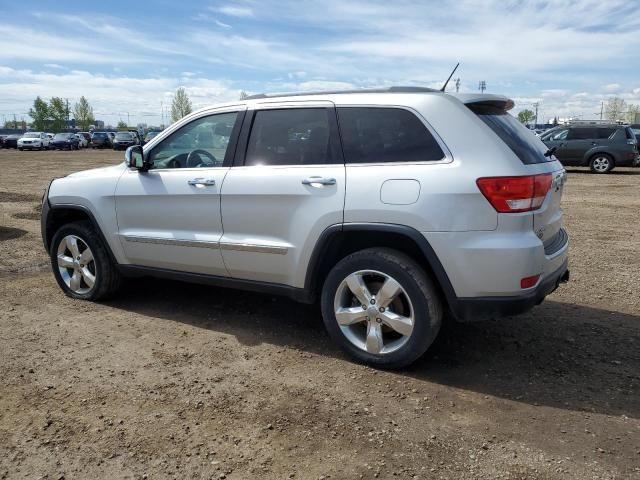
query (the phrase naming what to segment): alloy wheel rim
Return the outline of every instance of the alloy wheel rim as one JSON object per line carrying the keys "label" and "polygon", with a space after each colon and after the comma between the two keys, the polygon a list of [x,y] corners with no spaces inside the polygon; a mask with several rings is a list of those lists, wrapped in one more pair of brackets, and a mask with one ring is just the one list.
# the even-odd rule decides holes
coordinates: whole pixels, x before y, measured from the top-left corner
{"label": "alloy wheel rim", "polygon": [[79,294],[85,294],[91,291],[95,284],[97,275],[95,261],[91,250],[85,241],[75,235],[68,235],[63,238],[59,244],[57,254],[57,264],[60,275],[66,286],[73,292]]}
{"label": "alloy wheel rim", "polygon": [[609,166],[609,159],[605,157],[598,157],[594,159],[594,164],[593,162],[594,168],[595,170],[600,172],[608,170]]}
{"label": "alloy wheel rim", "polygon": [[415,323],[415,311],[406,291],[399,282],[389,275],[375,270],[361,270],[348,275],[338,286],[334,300],[334,311],[336,320],[340,329],[349,342],[361,350],[374,355],[383,355],[391,353],[403,347],[411,336]]}

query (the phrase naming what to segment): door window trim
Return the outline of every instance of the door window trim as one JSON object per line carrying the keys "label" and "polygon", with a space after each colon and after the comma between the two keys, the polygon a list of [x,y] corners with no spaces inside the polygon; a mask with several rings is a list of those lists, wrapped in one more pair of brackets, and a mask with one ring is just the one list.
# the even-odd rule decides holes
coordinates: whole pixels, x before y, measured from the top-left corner
{"label": "door window trim", "polygon": [[166,135],[158,135],[153,139],[149,149],[145,149],[146,145],[143,148],[143,155],[146,160],[154,149],[160,145],[174,133],[193,122],[203,118],[220,114],[233,113],[237,114],[222,164],[223,165],[212,167],[176,168],[170,168],[152,169],[147,173],[157,172],[180,171],[192,171],[190,170],[204,171],[214,169],[229,168],[233,162],[237,147],[239,135],[247,113],[247,109],[245,105],[240,106],[226,107],[219,109],[200,112],[197,115],[189,116],[187,121],[182,120],[162,132]]}
{"label": "door window trim", "polygon": [[[252,168],[256,167],[263,168],[275,168],[318,167],[344,165],[344,157],[342,149],[342,144],[339,133],[337,115],[337,111],[334,105],[325,102],[321,103],[312,103],[306,104],[302,102],[293,102],[289,105],[283,102],[279,102],[272,105],[267,103],[261,104],[259,108],[248,109],[246,113],[244,122],[238,138],[235,157],[231,166],[236,168],[241,167]],[[330,147],[338,156],[337,161],[332,163],[312,164],[268,165],[261,166],[253,165],[246,165],[246,156],[248,149],[250,136],[253,129],[256,113],[262,111],[285,110],[292,110],[295,109],[323,109],[333,112],[328,114]]]}

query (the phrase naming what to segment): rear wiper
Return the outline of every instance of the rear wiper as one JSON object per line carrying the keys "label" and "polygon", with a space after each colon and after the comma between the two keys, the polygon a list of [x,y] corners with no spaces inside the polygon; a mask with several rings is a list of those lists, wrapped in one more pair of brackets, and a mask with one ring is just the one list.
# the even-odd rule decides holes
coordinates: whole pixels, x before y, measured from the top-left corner
{"label": "rear wiper", "polygon": [[545,157],[550,157],[554,154],[557,149],[557,146],[555,146],[547,150],[544,154]]}

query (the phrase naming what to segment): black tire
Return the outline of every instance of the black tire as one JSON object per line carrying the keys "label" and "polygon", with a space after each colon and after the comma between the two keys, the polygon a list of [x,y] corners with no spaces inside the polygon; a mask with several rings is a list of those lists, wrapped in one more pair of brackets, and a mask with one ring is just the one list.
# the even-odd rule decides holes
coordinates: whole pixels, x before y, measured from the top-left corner
{"label": "black tire", "polygon": [[604,153],[599,153],[592,156],[589,162],[589,166],[592,173],[600,174],[604,174],[608,173],[613,169],[615,165],[613,157],[611,155]]}
{"label": "black tire", "polygon": [[[87,221],[80,221],[67,224],[61,227],[55,234],[51,243],[50,258],[54,276],[60,287],[67,296],[78,299],[95,301],[105,299],[116,293],[122,283],[122,278],[116,266],[111,260],[108,252],[101,238],[95,230],[91,222]],[[67,235],[73,235],[80,238],[91,250],[95,267],[95,283],[87,293],[77,293],[70,289],[61,276],[58,265],[57,254],[60,243]]]}
{"label": "black tire", "polygon": [[[338,262],[329,273],[323,286],[321,297],[321,307],[324,324],[332,339],[345,351],[356,360],[374,367],[392,369],[404,367],[412,363],[422,356],[436,339],[442,323],[443,311],[441,298],[432,280],[418,264],[408,256],[395,250],[386,248],[371,248],[352,253]],[[337,290],[343,280],[353,273],[362,270],[371,270],[380,272],[393,278],[401,285],[413,306],[414,314],[414,323],[413,328],[405,343],[395,351],[382,354],[374,354],[358,347],[346,337],[336,319],[334,304]]]}

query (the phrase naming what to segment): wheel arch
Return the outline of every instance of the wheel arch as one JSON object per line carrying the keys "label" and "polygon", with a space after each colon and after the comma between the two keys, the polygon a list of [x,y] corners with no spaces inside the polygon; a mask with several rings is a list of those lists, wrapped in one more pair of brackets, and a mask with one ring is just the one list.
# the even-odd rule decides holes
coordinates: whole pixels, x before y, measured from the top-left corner
{"label": "wheel arch", "polygon": [[310,298],[316,298],[321,290],[325,279],[331,269],[339,260],[356,251],[373,247],[385,247],[398,250],[410,256],[425,269],[426,273],[431,277],[442,296],[443,301],[451,311],[455,310],[457,297],[447,274],[433,249],[425,237],[416,229],[404,225],[380,223],[347,223],[329,227],[321,234],[310,258],[305,279],[305,291],[309,292]]}
{"label": "wheel arch", "polygon": [[90,209],[84,206],[75,204],[50,204],[46,199],[43,206],[41,222],[43,243],[48,254],[50,252],[51,242],[56,232],[63,226],[70,223],[80,221],[89,221],[102,241],[112,262],[117,263],[108,241],[106,239],[96,219]]}

